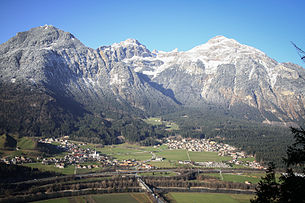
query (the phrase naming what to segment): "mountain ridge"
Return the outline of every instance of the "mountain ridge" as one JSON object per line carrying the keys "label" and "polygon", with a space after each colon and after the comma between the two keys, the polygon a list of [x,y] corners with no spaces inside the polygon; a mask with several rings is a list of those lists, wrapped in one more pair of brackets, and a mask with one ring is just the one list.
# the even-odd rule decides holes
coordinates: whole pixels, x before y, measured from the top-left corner
{"label": "mountain ridge", "polygon": [[[136,72],[141,72],[151,77],[151,79],[170,87],[177,95],[187,86],[196,87],[196,85],[187,83],[180,88],[176,81],[181,81],[187,74],[191,76],[186,80],[197,79],[201,87],[196,88],[202,90],[199,97],[197,91],[197,98],[203,98],[209,102],[222,103],[228,107],[237,102],[258,108],[263,115],[265,122],[270,123],[271,118],[265,114],[276,114],[277,122],[284,122],[288,120],[299,119],[303,120],[304,116],[304,95],[300,90],[304,90],[304,69],[297,65],[289,63],[279,63],[269,57],[264,53],[257,49],[246,45],[243,45],[234,40],[222,36],[218,36],[213,38],[206,43],[183,52],[176,51],[166,52],[156,52],[156,56],[143,59],[138,57],[122,60],[130,66],[134,66]],[[225,78],[221,79],[225,84],[209,84],[212,82],[220,82],[214,79],[221,76],[225,73],[230,73],[232,82]],[[295,104],[299,110],[295,111],[287,102],[287,97],[289,102],[293,102],[293,100],[298,100]],[[298,85],[293,86],[286,80],[298,80]],[[143,65],[144,59],[147,65],[149,62],[161,64],[156,66]],[[181,76],[174,80],[171,79],[177,76],[178,71],[182,71]],[[181,103],[186,103],[190,95],[182,99]],[[223,97],[227,97],[226,101],[221,101]],[[276,105],[281,108],[269,108]],[[296,90],[297,96],[292,98]],[[167,81],[172,81],[176,84],[171,84]],[[224,70],[226,66],[232,67]],[[283,99],[277,99],[280,97],[286,97]],[[264,113],[265,109],[270,112]],[[219,88],[212,88],[216,85]],[[228,89],[228,81],[230,88]],[[297,111],[301,112],[298,115]],[[221,66],[223,70],[219,69]]]}
{"label": "mountain ridge", "polygon": [[[177,111],[182,108],[205,108],[209,106],[215,106],[230,112],[234,116],[241,119],[263,123],[277,123],[303,122],[305,118],[305,72],[303,68],[297,65],[289,63],[278,63],[259,50],[223,36],[217,36],[211,39],[206,43],[195,47],[187,51],[180,52],[176,49],[170,52],[152,51],[135,39],[128,39],[122,42],[94,49],[87,47],[71,34],[52,26],[44,25],[19,34],[0,45],[0,73],[2,116],[10,121],[4,119],[0,122],[5,126],[1,131],[19,131],[13,126],[13,119],[10,115],[20,115],[14,108],[14,103],[20,105],[19,111],[24,108],[33,110],[27,112],[18,122],[25,122],[26,127],[19,127],[23,129],[27,129],[32,132],[32,126],[36,126],[35,134],[41,134],[41,130],[37,130],[41,121],[47,126],[49,122],[56,120],[49,128],[53,129],[59,126],[68,119],[74,120],[86,114],[94,115],[105,123],[108,115],[112,115],[142,118],[148,116],[164,114]],[[26,100],[23,105],[19,101],[24,93],[38,97],[36,102],[32,97],[23,96]],[[20,92],[16,94],[18,88],[25,89]]]}

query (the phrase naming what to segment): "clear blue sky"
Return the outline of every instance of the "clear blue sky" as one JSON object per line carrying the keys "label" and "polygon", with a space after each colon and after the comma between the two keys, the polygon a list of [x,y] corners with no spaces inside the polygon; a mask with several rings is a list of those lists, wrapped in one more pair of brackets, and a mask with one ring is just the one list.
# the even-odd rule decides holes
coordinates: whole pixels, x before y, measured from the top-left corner
{"label": "clear blue sky", "polygon": [[87,46],[94,48],[122,41],[128,38],[133,38],[137,39],[151,50],[155,49],[169,51],[175,48],[184,51],[206,42],[211,38],[217,35],[223,35],[229,38],[233,38],[242,43],[258,48],[274,59],[280,62],[292,62],[305,67],[304,63],[300,60],[295,49],[291,46],[290,41],[294,42],[301,48],[305,49],[305,0],[299,0],[150,0],[85,0],[81,1],[75,0],[0,0],[0,43],[3,43],[18,32],[42,25],[50,24],[73,34]]}

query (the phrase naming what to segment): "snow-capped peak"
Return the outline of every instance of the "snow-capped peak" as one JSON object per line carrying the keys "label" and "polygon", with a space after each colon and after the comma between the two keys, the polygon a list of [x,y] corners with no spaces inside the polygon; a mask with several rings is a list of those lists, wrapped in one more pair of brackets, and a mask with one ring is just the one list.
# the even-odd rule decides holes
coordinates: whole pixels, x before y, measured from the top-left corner
{"label": "snow-capped peak", "polygon": [[126,39],[126,40],[119,43],[115,43],[111,46],[115,47],[120,46],[124,47],[133,46],[139,46],[143,44],[139,43],[139,41],[135,39]]}
{"label": "snow-capped peak", "polygon": [[126,40],[121,43],[125,44],[129,44],[136,45],[140,45],[140,44],[138,40],[129,38],[129,39]]}
{"label": "snow-capped peak", "polygon": [[169,52],[179,52],[178,49],[179,48],[176,48],[171,51]]}
{"label": "snow-capped peak", "polygon": [[54,28],[54,26],[52,25],[45,24],[44,26],[40,26],[40,28],[48,29],[49,28]]}
{"label": "snow-capped peak", "polygon": [[218,36],[214,37],[207,42],[198,46],[197,46],[190,50],[188,51],[193,51],[195,52],[203,50],[216,49],[232,47],[236,47],[236,48],[241,46],[241,44],[236,41],[237,40],[227,38],[223,36]]}
{"label": "snow-capped peak", "polygon": [[207,42],[210,43],[218,43],[222,42],[227,41],[238,43],[236,40],[228,38],[224,36],[220,35],[219,35],[217,36],[216,36],[212,38]]}
{"label": "snow-capped peak", "polygon": [[[153,58],[145,58],[146,61],[153,60],[151,61],[157,60],[162,61],[162,65],[154,67],[149,71],[145,71],[145,74],[151,75],[155,77],[161,72],[170,67],[174,64],[180,64],[184,67],[186,63],[189,68],[190,65],[188,64],[196,64],[199,60],[205,65],[205,74],[212,74],[217,73],[218,65],[223,64],[235,64],[242,59],[246,59],[250,57],[253,60],[267,68],[268,74],[276,63],[274,62],[262,52],[259,50],[249,46],[241,44],[235,40],[222,36],[216,36],[209,40],[205,43],[201,45],[195,47],[187,51],[179,52],[177,48],[173,50],[168,52],[162,51],[153,51],[152,54]],[[136,70],[142,70],[141,65]],[[134,58],[131,60],[139,60],[139,58]],[[124,43],[129,42],[127,39]],[[197,74],[196,70],[193,74]],[[186,71],[190,72],[189,69]]]}

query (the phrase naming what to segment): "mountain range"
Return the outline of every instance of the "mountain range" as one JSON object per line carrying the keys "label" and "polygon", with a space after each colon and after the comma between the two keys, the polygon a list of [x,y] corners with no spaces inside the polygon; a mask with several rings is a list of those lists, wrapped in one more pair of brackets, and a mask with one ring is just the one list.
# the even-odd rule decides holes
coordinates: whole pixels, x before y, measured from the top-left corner
{"label": "mountain range", "polygon": [[[134,39],[128,39],[122,42],[94,49],[87,47],[71,34],[49,25],[45,25],[21,32],[4,43],[0,45],[0,124],[2,133],[18,133],[22,135],[49,136],[79,132],[80,137],[84,125],[88,126],[89,131],[101,137],[116,135],[125,137],[127,126],[134,125],[133,121],[150,116],[163,115],[188,109],[218,111],[231,118],[268,124],[288,125],[294,123],[305,123],[305,71],[303,67],[290,63],[278,63],[259,50],[223,36],[217,36],[211,39],[206,43],[195,47],[187,51],[174,50],[169,52],[148,50],[145,45]],[[115,123],[125,117],[124,123]],[[122,131],[121,126],[126,128]],[[102,131],[97,130],[102,127]]]}

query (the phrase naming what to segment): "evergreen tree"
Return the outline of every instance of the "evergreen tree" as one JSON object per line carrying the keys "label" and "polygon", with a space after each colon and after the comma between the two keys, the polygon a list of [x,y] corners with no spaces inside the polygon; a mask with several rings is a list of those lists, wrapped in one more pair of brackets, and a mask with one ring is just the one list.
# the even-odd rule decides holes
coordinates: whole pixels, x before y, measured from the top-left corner
{"label": "evergreen tree", "polygon": [[256,189],[256,196],[254,200],[251,200],[252,203],[256,203],[277,202],[279,191],[279,185],[276,181],[275,174],[275,167],[273,163],[270,163],[268,168],[266,172],[266,176],[264,177],[260,180]]}
{"label": "evergreen tree", "polygon": [[[296,203],[305,203],[305,175],[304,177],[305,169],[305,131],[303,128],[297,129],[292,127],[291,130],[294,135],[295,143],[287,149],[287,158],[282,159],[286,165],[287,169],[285,174],[282,174],[280,183],[276,183],[275,174],[275,168],[273,164],[270,165],[266,172],[266,176],[262,178],[258,185],[256,189],[256,196],[254,200],[251,200],[252,203],[256,203],[267,202],[265,203],[274,202],[278,202],[289,203],[287,202]],[[301,172],[303,173],[296,173]]]}
{"label": "evergreen tree", "polygon": [[280,186],[279,201],[277,202],[288,203],[305,203],[305,179],[304,175],[303,177],[299,174],[294,173],[292,169],[287,169],[287,170],[286,174],[281,176],[282,182]]}
{"label": "evergreen tree", "polygon": [[291,128],[291,130],[294,135],[295,143],[291,146],[288,147],[287,152],[287,158],[284,159],[284,161],[288,168],[289,167],[294,165],[297,166],[302,167],[304,173],[305,171],[304,165],[305,163],[305,130],[302,128],[298,129],[294,128]]}
{"label": "evergreen tree", "polygon": [[294,128],[291,128],[292,132],[294,135],[295,143],[291,146],[288,147],[287,152],[287,158],[283,159],[287,167],[286,174],[281,175],[282,184],[280,185],[280,189],[279,202],[305,202],[305,175],[304,177],[305,171],[305,130],[302,128],[298,129]]}

